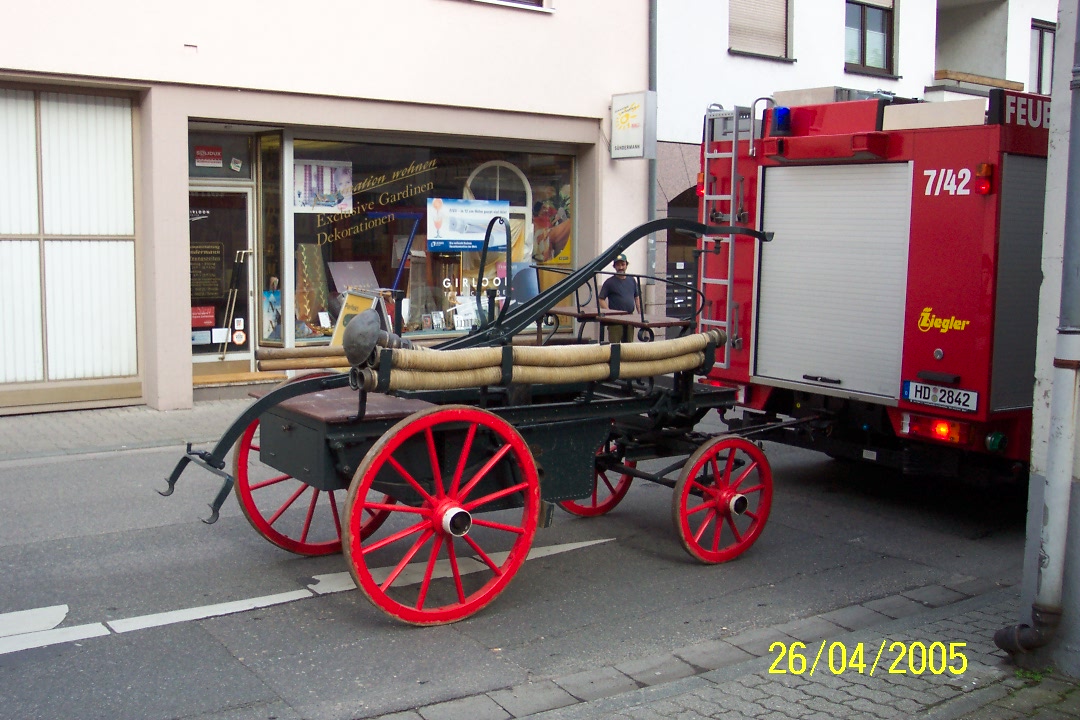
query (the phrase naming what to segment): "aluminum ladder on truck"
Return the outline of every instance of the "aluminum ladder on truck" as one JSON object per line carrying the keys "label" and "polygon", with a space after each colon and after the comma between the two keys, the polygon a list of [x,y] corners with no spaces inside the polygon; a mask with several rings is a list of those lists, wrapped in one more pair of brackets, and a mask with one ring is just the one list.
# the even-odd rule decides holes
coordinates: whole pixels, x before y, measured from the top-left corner
{"label": "aluminum ladder on truck", "polygon": [[[700,222],[707,225],[733,225],[746,223],[746,212],[742,205],[739,190],[742,180],[738,170],[738,153],[740,140],[748,137],[752,143],[752,112],[750,108],[737,106],[728,111],[717,105],[712,105],[707,109],[703,138],[703,169],[704,189]],[[738,349],[741,345],[738,329],[737,309],[732,296],[732,275],[735,257],[735,235],[702,236],[702,251],[698,260],[698,274],[704,292],[707,286],[720,286],[724,302],[707,301],[700,320],[701,330],[722,329],[728,338],[714,364],[720,368],[729,368],[732,349]],[[723,176],[731,178],[727,193],[719,194],[723,187],[715,187]],[[711,268],[720,270],[721,277],[705,275],[706,255]],[[715,151],[715,143],[731,141],[731,151]]]}

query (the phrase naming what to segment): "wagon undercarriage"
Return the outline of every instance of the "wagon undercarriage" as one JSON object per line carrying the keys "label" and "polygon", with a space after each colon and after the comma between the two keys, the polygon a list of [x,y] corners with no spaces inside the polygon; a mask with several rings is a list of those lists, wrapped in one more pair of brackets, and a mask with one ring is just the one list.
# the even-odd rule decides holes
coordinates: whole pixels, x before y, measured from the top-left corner
{"label": "wagon undercarriage", "polygon": [[[537,528],[550,524],[554,504],[577,516],[599,516],[618,506],[635,478],[672,487],[672,520],[683,547],[702,563],[721,563],[743,553],[761,534],[772,503],[771,471],[762,449],[742,436],[701,434],[694,429],[707,412],[734,406],[734,390],[695,382],[695,375],[707,373],[725,336],[717,331],[656,343],[559,348],[484,347],[526,320],[538,320],[586,274],[641,236],[670,225],[703,232],[706,227],[678,219],[647,224],[547,293],[544,302],[510,311],[472,334],[476,345],[443,352],[408,349],[386,332],[358,350],[359,316],[346,329],[345,349],[353,369],[347,375],[326,373],[294,379],[256,401],[231,427],[212,452],[188,451],[168,480],[168,495],[188,463],[194,462],[225,478],[212,506],[211,523],[233,487],[246,517],[260,534],[282,548],[301,555],[344,554],[356,584],[375,605],[395,618],[414,624],[440,624],[465,618],[487,605],[505,588],[529,553]],[[670,461],[654,473],[643,469],[642,462],[665,458]],[[224,456],[235,443],[231,473],[225,470]]]}

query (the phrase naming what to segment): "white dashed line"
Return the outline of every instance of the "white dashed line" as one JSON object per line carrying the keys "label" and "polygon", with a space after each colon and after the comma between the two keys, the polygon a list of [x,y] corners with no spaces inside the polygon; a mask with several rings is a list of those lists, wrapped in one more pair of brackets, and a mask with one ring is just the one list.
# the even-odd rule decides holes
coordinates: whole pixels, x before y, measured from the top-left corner
{"label": "white dashed line", "polygon": [[[65,628],[54,628],[68,615],[68,605],[61,605],[0,614],[0,655],[33,648],[126,632],[238,613],[254,609],[287,603],[315,596],[357,589],[350,572],[343,572],[317,576],[305,589],[241,600]],[[614,540],[614,538],[532,548],[528,556],[529,560],[566,552]],[[423,580],[427,563],[420,562],[408,565],[399,577],[399,583],[414,583]],[[486,565],[473,558],[459,558],[459,573],[466,574],[486,569]],[[446,577],[450,575],[449,564],[443,561],[437,564],[433,577]],[[371,569],[376,580],[387,577],[393,568]],[[494,553],[489,556],[495,564],[503,561],[508,553]]]}

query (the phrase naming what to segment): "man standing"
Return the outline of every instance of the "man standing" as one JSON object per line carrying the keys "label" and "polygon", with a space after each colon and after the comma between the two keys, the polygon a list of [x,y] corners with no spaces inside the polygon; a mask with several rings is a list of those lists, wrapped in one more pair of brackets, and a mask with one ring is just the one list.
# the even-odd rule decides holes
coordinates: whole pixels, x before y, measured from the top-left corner
{"label": "man standing", "polygon": [[[626,254],[620,254],[613,263],[616,274],[604,282],[599,293],[600,304],[602,308],[632,312],[640,312],[640,299],[638,285],[636,279],[625,276],[628,263]],[[610,343],[633,342],[633,328],[621,325],[610,325],[608,329]]]}

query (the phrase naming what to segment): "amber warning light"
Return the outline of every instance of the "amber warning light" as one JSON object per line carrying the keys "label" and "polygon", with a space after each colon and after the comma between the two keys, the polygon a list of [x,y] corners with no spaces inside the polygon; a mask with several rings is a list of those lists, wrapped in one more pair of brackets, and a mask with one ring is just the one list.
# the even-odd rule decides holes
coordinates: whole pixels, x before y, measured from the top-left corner
{"label": "amber warning light", "polygon": [[993,165],[989,163],[982,163],[977,166],[973,185],[974,193],[981,195],[987,195],[991,193],[993,189]]}

